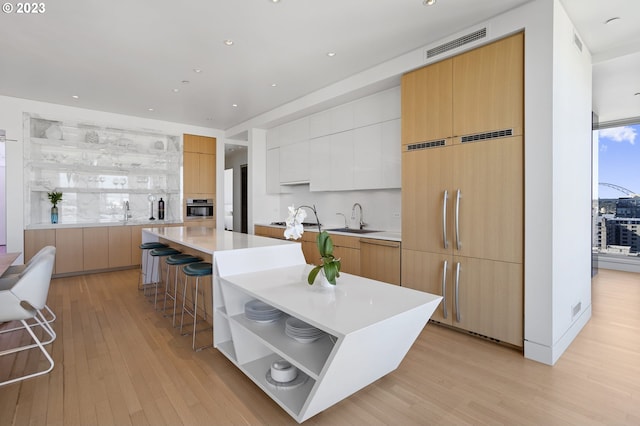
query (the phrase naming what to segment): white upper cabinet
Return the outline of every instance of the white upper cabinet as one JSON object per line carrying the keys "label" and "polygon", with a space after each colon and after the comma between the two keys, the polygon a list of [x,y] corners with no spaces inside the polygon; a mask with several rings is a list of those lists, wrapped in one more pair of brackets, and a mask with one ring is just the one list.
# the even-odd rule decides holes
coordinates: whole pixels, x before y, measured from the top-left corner
{"label": "white upper cabinet", "polygon": [[354,128],[362,127],[395,119],[399,119],[401,114],[400,99],[400,88],[396,87],[366,97],[354,102]]}
{"label": "white upper cabinet", "polygon": [[293,184],[309,182],[309,140],[302,141],[282,146],[279,149],[279,163],[280,171],[279,176],[280,184]]}
{"label": "white upper cabinet", "polygon": [[310,182],[310,191],[331,191],[365,189],[400,188],[401,175],[400,162],[401,154],[400,131],[400,88],[399,86],[281,125],[267,132],[267,149],[279,148],[277,162],[274,157],[267,163],[267,174],[273,177],[274,172],[270,168],[278,164],[279,191],[272,185],[270,192],[283,192],[282,186]]}

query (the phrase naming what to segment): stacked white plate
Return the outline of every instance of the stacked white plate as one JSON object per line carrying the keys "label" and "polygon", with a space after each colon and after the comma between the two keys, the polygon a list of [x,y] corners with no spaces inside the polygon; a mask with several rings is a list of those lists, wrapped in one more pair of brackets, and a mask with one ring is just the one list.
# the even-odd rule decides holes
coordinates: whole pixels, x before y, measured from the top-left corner
{"label": "stacked white plate", "polygon": [[291,317],[286,320],[285,327],[285,334],[297,341],[303,343],[310,343],[318,339],[324,335],[323,331],[295,317]]}
{"label": "stacked white plate", "polygon": [[272,322],[278,320],[282,316],[283,312],[276,308],[259,300],[251,300],[245,304],[245,315],[247,319],[258,322],[265,323]]}

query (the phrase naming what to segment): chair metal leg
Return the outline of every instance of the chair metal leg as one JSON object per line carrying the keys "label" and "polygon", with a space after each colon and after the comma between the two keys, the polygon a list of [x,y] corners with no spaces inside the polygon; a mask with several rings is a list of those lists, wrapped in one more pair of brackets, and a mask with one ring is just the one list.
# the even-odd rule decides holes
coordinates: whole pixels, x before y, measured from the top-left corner
{"label": "chair metal leg", "polygon": [[[25,328],[31,336],[35,343],[34,345],[29,345],[21,348],[0,352],[0,356],[2,356],[22,350],[33,348],[37,346],[44,355],[49,363],[49,367],[44,370],[2,382],[0,382],[0,386],[6,385],[45,374],[51,371],[54,366],[54,361],[35,334],[32,329],[25,320],[21,320]],[[42,321],[36,316],[33,317],[39,325],[50,335],[52,339],[55,339],[55,333],[48,322],[46,320]]]}

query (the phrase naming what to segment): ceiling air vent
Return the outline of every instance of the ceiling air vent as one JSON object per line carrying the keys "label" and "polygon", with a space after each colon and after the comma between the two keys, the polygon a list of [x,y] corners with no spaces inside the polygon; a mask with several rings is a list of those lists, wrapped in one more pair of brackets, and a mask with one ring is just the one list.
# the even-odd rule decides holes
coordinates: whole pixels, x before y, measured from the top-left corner
{"label": "ceiling air vent", "polygon": [[464,136],[461,137],[461,143],[475,142],[484,140],[500,138],[513,136],[513,129],[506,129],[502,130],[495,131]]}
{"label": "ceiling air vent", "polygon": [[447,145],[446,144],[446,139],[441,139],[443,140],[438,140],[434,141],[418,143],[407,145],[407,146],[406,150],[409,151],[418,150],[436,147],[443,146]]}
{"label": "ceiling air vent", "polygon": [[481,29],[440,45],[427,50],[426,53],[426,59],[432,58],[446,52],[475,41],[481,39],[485,38],[487,35],[487,27]]}

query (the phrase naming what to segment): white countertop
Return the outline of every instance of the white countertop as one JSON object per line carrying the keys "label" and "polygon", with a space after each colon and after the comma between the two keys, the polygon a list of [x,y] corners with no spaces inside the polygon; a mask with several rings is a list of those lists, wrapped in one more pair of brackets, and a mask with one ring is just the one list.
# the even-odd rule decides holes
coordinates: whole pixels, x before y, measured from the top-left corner
{"label": "white countertop", "polygon": [[296,265],[290,267],[266,270],[250,273],[222,276],[221,279],[238,287],[255,297],[265,302],[299,318],[336,336],[344,336],[395,316],[433,302],[438,303],[443,297],[403,287],[397,286],[342,272],[334,289],[326,289],[316,284],[312,286],[307,285],[307,276],[312,266],[306,265]]}
{"label": "white countertop", "polygon": [[145,220],[130,220],[126,221],[122,220],[118,221],[108,220],[92,222],[83,222],[61,223],[54,224],[48,223],[44,223],[28,225],[25,229],[31,230],[44,229],[82,228],[113,226],[124,226],[147,225],[157,225],[161,226],[182,223],[182,221],[176,220],[159,220],[151,221],[147,219]]}
{"label": "white countertop", "polygon": [[219,231],[211,227],[197,226],[183,227],[175,226],[173,227],[165,227],[143,228],[143,241],[145,241],[144,234],[150,235],[154,237],[161,238],[186,246],[207,254],[212,254],[216,251],[240,249],[270,246],[290,244],[299,244],[299,242],[295,242],[264,237],[228,231]]}
{"label": "white countertop", "polygon": [[[342,235],[351,237],[355,237],[373,239],[378,239],[392,241],[401,241],[401,232],[383,231],[378,231],[374,232],[362,233],[344,232],[334,231],[329,228],[323,227],[323,230],[325,230],[330,234]],[[280,225],[266,224],[257,224],[255,225],[277,228],[285,229],[285,226]],[[304,228],[305,231],[318,232],[317,226],[310,226]]]}

